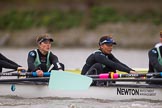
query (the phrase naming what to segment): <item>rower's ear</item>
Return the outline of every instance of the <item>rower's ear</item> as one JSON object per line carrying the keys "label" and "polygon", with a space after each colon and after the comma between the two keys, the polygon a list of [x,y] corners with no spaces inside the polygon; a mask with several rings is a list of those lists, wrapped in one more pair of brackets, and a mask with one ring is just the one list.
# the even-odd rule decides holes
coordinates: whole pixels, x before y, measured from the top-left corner
{"label": "rower's ear", "polygon": [[101,46],[100,44],[100,49],[103,49],[104,44],[102,44]]}

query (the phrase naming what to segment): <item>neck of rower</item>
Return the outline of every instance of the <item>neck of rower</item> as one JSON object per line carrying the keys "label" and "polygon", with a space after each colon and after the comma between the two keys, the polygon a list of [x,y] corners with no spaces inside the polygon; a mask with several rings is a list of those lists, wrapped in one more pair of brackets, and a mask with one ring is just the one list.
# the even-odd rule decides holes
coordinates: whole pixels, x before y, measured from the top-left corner
{"label": "neck of rower", "polygon": [[38,50],[44,55],[45,55],[49,52],[45,51],[44,51],[40,49]]}

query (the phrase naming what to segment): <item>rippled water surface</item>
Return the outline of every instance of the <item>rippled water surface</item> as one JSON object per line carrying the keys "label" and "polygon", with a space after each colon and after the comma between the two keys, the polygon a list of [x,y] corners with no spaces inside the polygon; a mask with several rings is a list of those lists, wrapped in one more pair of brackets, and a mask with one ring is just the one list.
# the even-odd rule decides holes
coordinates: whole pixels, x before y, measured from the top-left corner
{"label": "rippled water surface", "polygon": [[61,98],[39,98],[29,99],[17,97],[12,97],[8,96],[10,97],[1,97],[0,100],[0,108],[35,108],[161,108],[162,104],[161,102],[157,101],[137,101],[138,100],[122,101],[103,100],[89,99],[79,99]]}

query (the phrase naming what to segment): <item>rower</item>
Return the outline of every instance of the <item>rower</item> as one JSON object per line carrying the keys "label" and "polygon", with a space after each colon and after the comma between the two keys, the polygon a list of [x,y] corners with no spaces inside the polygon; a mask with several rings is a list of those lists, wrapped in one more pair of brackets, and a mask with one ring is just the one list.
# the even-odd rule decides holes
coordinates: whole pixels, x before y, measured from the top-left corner
{"label": "rower", "polygon": [[137,73],[137,72],[123,63],[121,62],[111,53],[114,45],[116,45],[116,42],[113,40],[112,35],[113,34],[109,34],[105,36],[102,36],[99,41],[99,49],[95,51],[88,57],[84,66],[83,66],[81,74],[84,75],[92,75],[96,74],[97,75],[103,73],[107,73],[112,72],[116,73],[116,70],[123,71],[123,72],[132,73],[132,74]]}
{"label": "rower", "polygon": [[[162,31],[160,31],[160,42],[155,45],[155,47],[148,51],[149,63],[149,68],[148,73],[153,73],[153,72],[157,73],[158,72],[162,72]],[[157,76],[156,77],[157,79]]]}
{"label": "rower", "polygon": [[43,76],[43,72],[45,72],[53,70],[64,70],[64,64],[60,63],[57,56],[53,54],[50,50],[51,46],[51,42],[53,42],[53,39],[48,35],[50,34],[41,34],[37,36],[36,40],[37,46],[38,44],[38,49],[31,50],[28,54],[28,61],[27,59],[28,65],[28,71],[31,72],[36,72],[39,77]]}

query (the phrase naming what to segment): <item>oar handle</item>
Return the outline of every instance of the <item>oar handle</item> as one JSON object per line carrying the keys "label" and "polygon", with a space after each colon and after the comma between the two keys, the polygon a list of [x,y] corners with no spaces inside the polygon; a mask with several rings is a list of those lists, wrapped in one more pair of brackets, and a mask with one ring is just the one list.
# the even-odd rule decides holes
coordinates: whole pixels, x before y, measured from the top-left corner
{"label": "oar handle", "polygon": [[114,79],[126,77],[151,77],[155,76],[158,77],[162,77],[162,72],[157,72],[159,73],[154,73],[140,74],[124,74],[112,73],[108,74],[110,73],[105,73],[97,75],[87,75],[92,78],[106,79]]}

